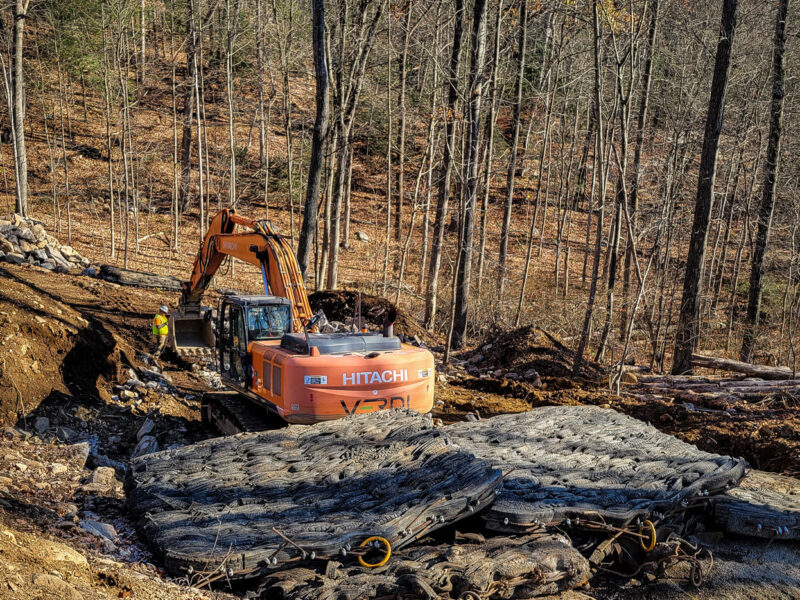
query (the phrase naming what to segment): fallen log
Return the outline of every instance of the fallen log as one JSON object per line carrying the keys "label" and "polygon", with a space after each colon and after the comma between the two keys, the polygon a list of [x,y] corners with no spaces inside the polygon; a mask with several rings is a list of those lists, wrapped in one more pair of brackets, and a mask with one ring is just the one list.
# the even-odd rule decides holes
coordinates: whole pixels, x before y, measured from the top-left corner
{"label": "fallen log", "polygon": [[743,373],[749,375],[760,377],[764,379],[775,380],[797,379],[798,377],[795,372],[787,367],[771,367],[764,365],[758,365],[727,359],[712,357],[693,353],[691,361],[692,366],[713,369]]}
{"label": "fallen log", "polygon": [[651,391],[690,391],[700,393],[734,393],[739,394],[762,395],[774,393],[800,394],[800,381],[789,384],[785,382],[780,382],[780,384],[765,381],[760,384],[750,382],[740,385],[720,385],[716,384],[680,385],[671,385],[666,382],[663,384],[649,383],[639,386],[642,390]]}
{"label": "fallen log", "polygon": [[181,280],[171,276],[166,276],[116,267],[109,265],[102,265],[100,268],[100,278],[117,284],[130,286],[169,290],[174,291],[181,291]]}

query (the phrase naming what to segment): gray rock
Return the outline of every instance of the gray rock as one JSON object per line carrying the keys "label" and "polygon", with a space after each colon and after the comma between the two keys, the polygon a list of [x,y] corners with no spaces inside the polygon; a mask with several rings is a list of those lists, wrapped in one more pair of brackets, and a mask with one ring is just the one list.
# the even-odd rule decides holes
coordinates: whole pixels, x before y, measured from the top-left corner
{"label": "gray rock", "polygon": [[14,247],[12,243],[8,239],[4,238],[0,238],[0,249],[5,253],[10,253],[14,252]]}
{"label": "gray rock", "polygon": [[148,417],[137,432],[137,441],[141,441],[143,437],[147,436],[153,432],[155,425],[153,421]]}
{"label": "gray rock", "polygon": [[21,251],[27,255],[31,253],[35,250],[37,250],[37,247],[23,239],[21,239],[19,245]]}
{"label": "gray rock", "polygon": [[471,364],[475,364],[479,363],[483,361],[484,357],[482,354],[478,353],[470,357],[470,358],[467,362]]}
{"label": "gray rock", "polygon": [[16,252],[12,252],[6,254],[4,258],[5,261],[14,264],[23,264],[25,261],[25,257],[20,254]]}
{"label": "gray rock", "polygon": [[26,241],[30,243],[36,243],[37,240],[35,235],[30,228],[24,227],[19,229],[17,235],[20,240]]}
{"label": "gray rock", "polygon": [[81,491],[89,493],[95,493],[102,494],[112,491],[118,484],[115,475],[115,469],[108,466],[101,466],[96,468],[90,477],[89,481],[81,487]]}
{"label": "gray rock", "polygon": [[46,232],[44,228],[41,224],[35,224],[31,229],[32,232],[37,242],[40,242],[46,239]]}
{"label": "gray rock", "polygon": [[[84,467],[91,451],[90,446],[88,442],[82,442],[77,444],[73,444],[69,446],[72,460],[80,470]],[[65,429],[64,427],[59,429]]]}
{"label": "gray rock", "polygon": [[139,442],[132,453],[131,458],[135,458],[157,452],[159,447],[157,441],[154,436],[145,435]]}
{"label": "gray rock", "polygon": [[73,430],[66,427],[60,426],[56,428],[56,435],[61,441],[65,442],[69,442],[77,438],[79,434]]}
{"label": "gray rock", "polygon": [[76,252],[74,250],[71,246],[63,245],[60,247],[60,251],[63,256],[68,259],[74,256],[76,256]]}
{"label": "gray rock", "polygon": [[369,242],[369,238],[367,234],[361,231],[357,231],[355,234],[357,240],[364,242]]}
{"label": "gray rock", "polygon": [[[97,277],[98,273],[97,269],[94,268],[94,267],[88,266],[80,273],[85,276],[92,277]],[[87,261],[88,263],[88,258]]]}
{"label": "gray rock", "polygon": [[49,417],[41,416],[36,419],[34,426],[37,432],[42,433],[46,432],[50,426],[50,422]]}
{"label": "gray rock", "polygon": [[39,266],[43,268],[51,271],[55,269],[56,265],[53,261],[48,259],[41,262]]}
{"label": "gray rock", "polygon": [[41,249],[36,248],[31,251],[31,255],[39,262],[43,262],[48,260],[48,258],[45,251]]}
{"label": "gray rock", "polygon": [[79,526],[93,535],[112,541],[117,538],[117,533],[112,525],[90,519],[80,520]]}

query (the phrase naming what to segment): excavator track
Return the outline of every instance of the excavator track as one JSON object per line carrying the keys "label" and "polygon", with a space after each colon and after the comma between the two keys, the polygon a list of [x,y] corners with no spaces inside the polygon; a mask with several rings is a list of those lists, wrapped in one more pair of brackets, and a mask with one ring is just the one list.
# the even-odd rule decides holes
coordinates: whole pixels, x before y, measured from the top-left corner
{"label": "excavator track", "polygon": [[259,406],[237,392],[231,391],[218,391],[216,392],[207,392],[204,396],[202,402],[202,418],[204,423],[214,427],[224,435],[233,435],[246,432],[256,432],[279,428],[284,425],[277,417],[269,414],[265,408]]}

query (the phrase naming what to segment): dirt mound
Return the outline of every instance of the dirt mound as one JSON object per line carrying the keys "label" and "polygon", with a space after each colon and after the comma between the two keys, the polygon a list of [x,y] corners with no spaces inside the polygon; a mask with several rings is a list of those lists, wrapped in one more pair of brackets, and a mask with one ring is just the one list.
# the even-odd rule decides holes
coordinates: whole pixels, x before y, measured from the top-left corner
{"label": "dirt mound", "polygon": [[[369,329],[380,329],[383,325],[384,315],[391,309],[397,310],[397,316],[394,326],[394,334],[411,338],[415,336],[422,341],[428,341],[429,335],[421,325],[412,317],[403,311],[395,309],[394,304],[385,298],[362,293],[361,297],[362,307],[362,317],[367,321]],[[328,320],[344,322],[353,318],[358,296],[358,292],[339,290],[315,292],[308,297],[313,311],[322,309]]]}
{"label": "dirt mound", "polygon": [[[538,376],[547,377],[573,377],[573,365],[576,354],[555,337],[544,330],[529,325],[517,329],[505,331],[495,329],[488,334],[483,343],[476,349],[462,354],[460,358],[465,359],[475,370],[486,372],[504,371],[506,376],[534,379]],[[602,365],[586,360],[580,370],[577,377],[594,382],[598,382],[605,376]]]}
{"label": "dirt mound", "polygon": [[95,318],[88,319],[54,295],[47,292],[28,279],[20,276],[5,268],[0,268],[0,276],[5,281],[0,296],[0,409],[0,424],[15,424],[17,419],[34,410],[46,399],[62,395],[86,398],[107,399],[112,382],[123,377],[122,371],[129,363],[130,348]]}

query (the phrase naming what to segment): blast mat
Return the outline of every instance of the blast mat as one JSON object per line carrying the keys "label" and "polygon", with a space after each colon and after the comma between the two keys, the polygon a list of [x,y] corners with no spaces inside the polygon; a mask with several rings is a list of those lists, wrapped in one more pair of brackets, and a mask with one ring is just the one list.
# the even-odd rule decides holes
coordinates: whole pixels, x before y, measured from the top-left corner
{"label": "blast mat", "polygon": [[257,598],[291,598],[297,600],[360,600],[366,598],[401,598],[409,600],[494,598],[498,600],[528,598],[554,594],[581,586],[591,577],[589,562],[561,535],[483,538],[476,534],[456,538],[454,544],[412,546],[403,550],[384,568],[367,570],[331,561],[323,573],[300,568],[277,572],[266,577],[259,586]]}
{"label": "blast mat", "polygon": [[381,536],[397,549],[438,528],[484,508],[492,500],[501,475],[498,469],[451,444],[443,429],[433,429],[431,419],[408,411],[388,411],[350,417],[313,426],[290,426],[280,430],[223,437],[134,459],[126,487],[131,509],[137,517],[139,530],[172,574],[218,572],[229,577],[255,576],[274,566],[334,558],[356,563],[355,554],[370,549],[360,545],[370,536]]}
{"label": "blast mat", "polygon": [[488,529],[505,532],[530,531],[546,525],[560,525],[568,520],[585,519],[621,526],[678,508],[697,497],[718,493],[736,484],[744,475],[745,461],[703,452],[642,422],[612,410],[586,406],[539,407],[525,413],[499,416],[476,422],[457,423],[444,428],[449,437],[463,449],[503,470],[505,476],[495,501],[485,514]]}

